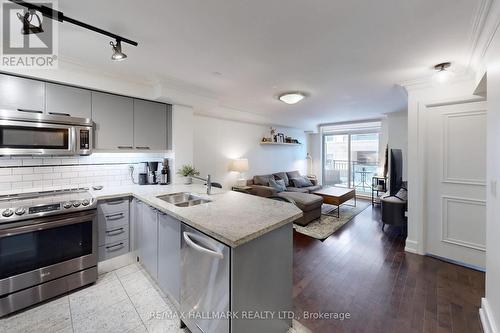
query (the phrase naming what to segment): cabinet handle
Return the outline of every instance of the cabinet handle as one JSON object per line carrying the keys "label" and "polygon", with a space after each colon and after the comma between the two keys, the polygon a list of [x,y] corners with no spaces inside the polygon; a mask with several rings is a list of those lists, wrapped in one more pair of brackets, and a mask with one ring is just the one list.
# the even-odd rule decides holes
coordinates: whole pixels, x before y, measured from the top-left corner
{"label": "cabinet handle", "polygon": [[106,247],[107,250],[115,251],[119,249],[123,248],[123,243],[118,243],[118,244],[107,246]]}
{"label": "cabinet handle", "polygon": [[68,113],[64,113],[54,112],[50,112],[48,113],[52,115],[67,116],[72,116]]}
{"label": "cabinet handle", "polygon": [[112,220],[114,220],[119,219],[124,217],[124,213],[118,213],[116,214],[106,215],[106,218]]}
{"label": "cabinet handle", "polygon": [[117,146],[118,149],[133,149],[133,147],[131,146]]}
{"label": "cabinet handle", "polygon": [[148,146],[136,146],[136,149],[144,150],[148,150],[151,148]]}
{"label": "cabinet handle", "polygon": [[121,228],[119,228],[111,230],[106,231],[107,234],[111,234],[114,233],[118,234],[123,233],[124,229],[123,227]]}
{"label": "cabinet handle", "polygon": [[29,113],[36,113],[41,114],[44,112],[42,111],[37,110],[21,109],[17,109],[17,111]]}
{"label": "cabinet handle", "polygon": [[123,203],[125,201],[122,199],[118,200],[108,201],[106,203],[110,205],[115,205]]}

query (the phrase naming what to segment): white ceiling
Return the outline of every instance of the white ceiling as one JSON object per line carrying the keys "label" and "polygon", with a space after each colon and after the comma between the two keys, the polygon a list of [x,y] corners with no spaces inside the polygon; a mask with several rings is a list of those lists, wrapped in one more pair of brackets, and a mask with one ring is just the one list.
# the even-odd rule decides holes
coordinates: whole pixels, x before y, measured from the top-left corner
{"label": "white ceiling", "polygon": [[[402,110],[406,107],[406,94],[396,83],[430,75],[432,65],[444,61],[452,61],[459,70],[466,68],[470,57],[474,22],[481,0],[379,0],[375,1],[359,0],[306,0],[193,0],[105,1],[91,0],[81,1],[59,0],[59,9],[67,15],[138,41],[139,48],[123,44],[124,51],[129,57],[125,62],[114,63],[109,59],[111,54],[108,38],[66,23],[60,25],[60,55],[96,69],[142,80],[177,82],[191,92],[213,98],[222,106],[296,124],[300,128],[311,128],[320,123],[377,117],[384,113]],[[295,106],[286,105],[276,100],[276,95],[287,90],[301,90],[311,96]]]}

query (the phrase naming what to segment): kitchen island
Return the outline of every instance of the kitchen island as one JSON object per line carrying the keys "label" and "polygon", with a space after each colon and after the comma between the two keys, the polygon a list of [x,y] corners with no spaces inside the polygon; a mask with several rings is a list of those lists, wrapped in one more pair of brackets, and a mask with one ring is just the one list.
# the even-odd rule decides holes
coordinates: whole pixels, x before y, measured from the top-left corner
{"label": "kitchen island", "polygon": [[[214,189],[208,196],[204,185],[133,186],[106,188],[91,193],[99,201],[102,212],[106,213],[109,208],[125,199],[130,200],[130,251],[178,308],[181,314],[181,320],[193,332],[286,332],[293,322],[290,316],[292,309],[292,222],[303,215],[300,209],[291,204],[236,192]],[[189,193],[210,201],[194,206],[180,207],[159,198],[173,193]]]}

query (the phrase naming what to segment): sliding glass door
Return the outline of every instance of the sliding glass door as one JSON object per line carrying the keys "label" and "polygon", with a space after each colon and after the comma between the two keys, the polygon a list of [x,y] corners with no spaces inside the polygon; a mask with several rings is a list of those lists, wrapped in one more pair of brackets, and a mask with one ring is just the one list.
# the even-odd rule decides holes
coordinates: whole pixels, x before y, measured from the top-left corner
{"label": "sliding glass door", "polygon": [[327,186],[335,186],[355,188],[358,193],[370,194],[371,188],[371,181],[373,176],[377,174],[379,151],[379,132],[369,132],[367,133],[357,133],[327,134],[323,134],[323,184]]}

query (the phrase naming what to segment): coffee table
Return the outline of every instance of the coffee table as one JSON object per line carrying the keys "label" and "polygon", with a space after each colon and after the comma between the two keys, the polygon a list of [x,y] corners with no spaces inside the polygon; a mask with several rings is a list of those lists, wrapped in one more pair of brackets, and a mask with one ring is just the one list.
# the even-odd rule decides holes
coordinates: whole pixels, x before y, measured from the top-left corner
{"label": "coffee table", "polygon": [[336,210],[337,210],[337,218],[341,217],[340,216],[340,206],[349,200],[354,199],[354,208],[356,205],[356,196],[355,189],[344,188],[338,187],[329,187],[322,189],[315,192],[313,194],[323,197],[323,201],[324,203],[337,206],[338,207],[333,209],[324,215],[334,215],[330,214]]}

